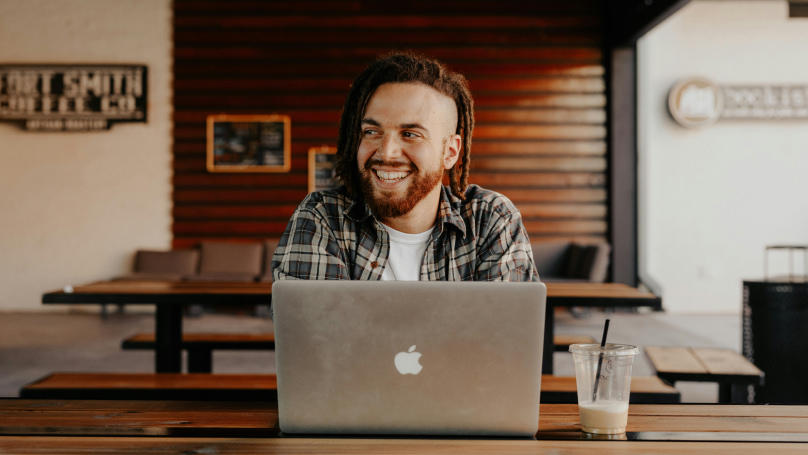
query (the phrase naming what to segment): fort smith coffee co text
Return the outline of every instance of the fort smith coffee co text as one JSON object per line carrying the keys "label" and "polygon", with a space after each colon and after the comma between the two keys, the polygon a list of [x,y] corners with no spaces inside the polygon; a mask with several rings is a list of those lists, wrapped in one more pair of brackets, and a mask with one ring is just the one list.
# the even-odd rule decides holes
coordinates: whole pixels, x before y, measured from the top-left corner
{"label": "fort smith coffee co text", "polygon": [[147,67],[140,65],[0,65],[0,120],[21,121],[27,130],[46,131],[83,131],[108,129],[113,122],[146,122]]}

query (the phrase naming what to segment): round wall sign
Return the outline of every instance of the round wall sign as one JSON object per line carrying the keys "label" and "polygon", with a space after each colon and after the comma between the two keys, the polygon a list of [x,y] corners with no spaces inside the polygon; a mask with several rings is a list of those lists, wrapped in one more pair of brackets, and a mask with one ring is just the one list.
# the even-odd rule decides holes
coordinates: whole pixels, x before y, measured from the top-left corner
{"label": "round wall sign", "polygon": [[668,105],[670,113],[676,122],[686,127],[695,128],[708,126],[715,122],[721,115],[724,103],[723,92],[720,87],[708,80],[699,78],[689,78],[677,82],[671,90],[668,99]]}

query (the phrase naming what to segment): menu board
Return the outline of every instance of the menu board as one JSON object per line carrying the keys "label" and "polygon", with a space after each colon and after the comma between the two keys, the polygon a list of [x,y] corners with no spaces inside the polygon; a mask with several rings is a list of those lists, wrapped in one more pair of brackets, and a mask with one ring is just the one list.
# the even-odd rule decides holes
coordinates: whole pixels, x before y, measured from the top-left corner
{"label": "menu board", "polygon": [[309,149],[309,170],[308,191],[310,192],[333,188],[338,186],[337,180],[335,174],[335,166],[336,148],[325,145],[321,147],[313,147]]}
{"label": "menu board", "polygon": [[290,124],[290,117],[283,115],[212,115],[207,117],[207,171],[212,172],[287,172],[291,169]]}

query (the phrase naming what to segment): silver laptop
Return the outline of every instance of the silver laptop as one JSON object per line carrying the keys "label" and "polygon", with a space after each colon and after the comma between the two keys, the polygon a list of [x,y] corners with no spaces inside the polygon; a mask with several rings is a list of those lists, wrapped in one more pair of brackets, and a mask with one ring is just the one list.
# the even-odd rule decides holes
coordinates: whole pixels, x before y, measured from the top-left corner
{"label": "silver laptop", "polygon": [[537,433],[546,291],[543,283],[477,282],[392,282],[291,280],[274,282],[272,293],[274,316],[280,428],[285,433],[463,435],[533,436]]}

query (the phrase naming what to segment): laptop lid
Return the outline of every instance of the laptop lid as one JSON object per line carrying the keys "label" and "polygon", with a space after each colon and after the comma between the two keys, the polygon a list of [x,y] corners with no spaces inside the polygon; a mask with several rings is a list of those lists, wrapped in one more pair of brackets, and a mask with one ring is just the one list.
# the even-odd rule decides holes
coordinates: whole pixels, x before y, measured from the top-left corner
{"label": "laptop lid", "polygon": [[532,436],[538,429],[539,401],[546,290],[543,283],[479,282],[396,282],[284,280],[273,284],[273,295],[280,429],[287,433],[475,435]]}

